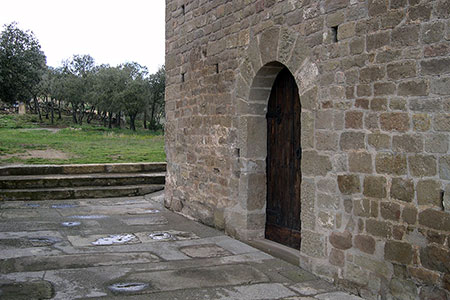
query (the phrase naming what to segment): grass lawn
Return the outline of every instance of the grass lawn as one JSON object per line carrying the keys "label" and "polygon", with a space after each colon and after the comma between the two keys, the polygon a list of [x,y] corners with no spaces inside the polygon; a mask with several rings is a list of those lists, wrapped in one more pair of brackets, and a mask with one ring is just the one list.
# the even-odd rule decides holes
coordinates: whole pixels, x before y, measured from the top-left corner
{"label": "grass lawn", "polygon": [[[102,163],[151,162],[165,161],[164,144],[164,136],[147,130],[139,130],[135,132],[125,129],[109,129],[97,126],[68,127],[49,130],[41,129],[49,126],[37,123],[37,117],[33,115],[0,115],[0,165],[15,163],[34,164],[69,164]],[[62,125],[67,127],[67,121]]]}

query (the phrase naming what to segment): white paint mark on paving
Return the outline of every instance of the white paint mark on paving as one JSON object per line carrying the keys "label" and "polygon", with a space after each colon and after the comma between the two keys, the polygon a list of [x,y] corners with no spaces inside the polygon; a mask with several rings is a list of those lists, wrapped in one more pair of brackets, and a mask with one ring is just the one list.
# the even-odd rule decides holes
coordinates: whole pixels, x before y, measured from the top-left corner
{"label": "white paint mark on paving", "polygon": [[149,237],[153,240],[171,240],[175,238],[170,234],[166,232],[159,232],[155,233],[149,234]]}
{"label": "white paint mark on paving", "polygon": [[62,222],[61,225],[65,227],[73,227],[78,226],[82,223],[78,222],[74,221],[75,222]]}
{"label": "white paint mark on paving", "polygon": [[67,208],[73,208],[78,206],[74,204],[56,204],[51,206],[53,208],[60,208],[62,209]]}
{"label": "white paint mark on paving", "polygon": [[123,235],[111,235],[107,237],[100,238],[90,244],[92,244],[97,246],[102,245],[106,245],[121,244],[125,244],[132,241],[137,238],[135,235],[131,234],[125,234]]}
{"label": "white paint mark on paving", "polygon": [[131,282],[129,283],[117,283],[112,285],[108,287],[111,291],[116,292],[122,293],[133,292],[137,292],[145,289],[150,285],[146,283]]}
{"label": "white paint mark on paving", "polygon": [[104,215],[73,215],[75,216],[71,216],[68,218],[79,219],[101,219],[108,218],[108,216]]}

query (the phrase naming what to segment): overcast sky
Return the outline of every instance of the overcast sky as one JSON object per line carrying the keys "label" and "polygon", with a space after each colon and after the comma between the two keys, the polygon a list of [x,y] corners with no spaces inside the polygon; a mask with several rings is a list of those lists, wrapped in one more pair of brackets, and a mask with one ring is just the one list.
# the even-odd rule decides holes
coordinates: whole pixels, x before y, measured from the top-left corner
{"label": "overcast sky", "polygon": [[55,67],[60,66],[62,60],[70,58],[75,54],[89,54],[94,58],[97,64],[109,64],[113,66],[126,62],[134,61],[149,68],[150,73],[156,72],[159,67],[164,64],[164,41],[165,0],[25,0],[9,0],[1,2],[0,15],[1,31],[4,25],[16,21],[20,29],[33,31],[47,57],[47,65]]}

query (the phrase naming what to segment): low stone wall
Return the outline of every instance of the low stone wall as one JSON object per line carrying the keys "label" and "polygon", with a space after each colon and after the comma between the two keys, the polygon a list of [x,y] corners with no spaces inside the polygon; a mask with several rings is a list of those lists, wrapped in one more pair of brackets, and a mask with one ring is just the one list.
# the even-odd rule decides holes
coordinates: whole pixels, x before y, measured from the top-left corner
{"label": "low stone wall", "polygon": [[302,146],[302,240],[300,265],[370,299],[448,299],[450,289],[450,160],[449,143],[450,119],[450,0],[318,0],[314,1],[266,0],[233,1],[167,0],[166,53],[167,86],[166,91],[166,150],[168,156],[165,205],[244,240],[264,237],[266,186],[265,174],[266,142],[266,107],[272,84],[281,68],[287,67],[295,77],[299,89],[301,105]]}

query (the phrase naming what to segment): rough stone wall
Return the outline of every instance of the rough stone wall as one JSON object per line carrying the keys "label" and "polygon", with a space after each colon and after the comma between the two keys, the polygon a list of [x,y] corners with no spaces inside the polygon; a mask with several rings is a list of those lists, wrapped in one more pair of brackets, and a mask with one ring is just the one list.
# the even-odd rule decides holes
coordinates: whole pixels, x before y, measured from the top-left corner
{"label": "rough stone wall", "polygon": [[166,206],[243,239],[263,237],[265,213],[265,159],[266,135],[265,112],[272,83],[282,66],[288,67],[298,83],[302,108],[302,240],[300,265],[323,277],[328,278],[371,299],[448,299],[450,289],[450,159],[449,144],[450,120],[450,0],[166,0],[166,87],[166,150],[168,163]]}

